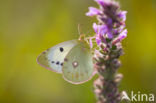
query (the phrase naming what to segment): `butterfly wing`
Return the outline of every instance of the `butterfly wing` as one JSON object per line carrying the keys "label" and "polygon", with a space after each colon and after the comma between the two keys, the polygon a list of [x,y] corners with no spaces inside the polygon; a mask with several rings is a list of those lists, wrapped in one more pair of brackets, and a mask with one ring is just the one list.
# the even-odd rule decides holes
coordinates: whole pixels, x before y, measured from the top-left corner
{"label": "butterfly wing", "polygon": [[72,48],[78,43],[77,40],[73,40],[65,42],[64,42],[57,45],[49,49],[48,49],[42,53],[38,56],[37,61],[40,65],[48,69],[58,73],[62,73],[62,67],[64,60],[65,57]]}
{"label": "butterfly wing", "polygon": [[88,46],[86,48],[86,44],[84,47],[84,44],[80,43],[79,44],[72,48],[65,58],[65,59],[62,70],[64,79],[71,83],[75,84],[79,84],[84,82],[90,80],[94,73],[92,57],[93,57],[91,52]]}

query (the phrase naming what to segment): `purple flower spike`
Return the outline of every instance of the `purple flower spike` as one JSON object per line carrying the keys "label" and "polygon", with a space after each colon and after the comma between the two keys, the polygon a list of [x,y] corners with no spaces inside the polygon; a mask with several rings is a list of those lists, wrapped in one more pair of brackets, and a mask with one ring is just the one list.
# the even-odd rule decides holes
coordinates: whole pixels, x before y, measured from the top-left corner
{"label": "purple flower spike", "polygon": [[107,34],[107,37],[110,39],[114,38],[113,37],[113,35],[111,31],[110,30]]}
{"label": "purple flower spike", "polygon": [[97,4],[104,6],[102,5],[106,5],[105,4],[104,0],[95,0],[95,2],[99,3]]}
{"label": "purple flower spike", "polygon": [[96,2],[100,5],[104,7],[113,2],[110,0],[93,0]]}
{"label": "purple flower spike", "polygon": [[103,35],[99,35],[100,38],[103,43],[106,43],[106,41]]}
{"label": "purple flower spike", "polygon": [[95,35],[98,46],[100,43],[104,43],[107,44],[106,39],[122,41],[122,39],[126,37],[126,31],[128,30],[124,30],[125,26],[125,23],[127,11],[121,11],[118,2],[116,2],[112,0],[93,0],[95,1],[100,5],[100,9],[98,9],[93,7],[89,7],[89,12],[85,15],[90,16],[97,16],[97,18],[99,22],[99,24],[93,23],[93,28],[96,34],[97,35]]}
{"label": "purple flower spike", "polygon": [[99,25],[99,33],[98,31],[99,35],[100,35],[104,36],[107,32],[107,27],[104,25]]}
{"label": "purple flower spike", "polygon": [[99,36],[96,36],[96,41],[99,46],[101,44],[101,40]]}
{"label": "purple flower spike", "polygon": [[102,36],[106,34],[107,32],[107,27],[104,25],[98,25],[95,23],[93,23],[93,28],[96,34],[98,35],[102,35]]}
{"label": "purple flower spike", "polygon": [[121,11],[120,13],[119,11],[118,17],[124,21],[126,21],[126,17],[127,11]]}
{"label": "purple flower spike", "polygon": [[107,21],[107,37],[110,39],[114,38],[113,37],[112,28],[113,30],[113,24],[112,26],[113,22],[111,18],[110,17]]}
{"label": "purple flower spike", "polygon": [[125,38],[127,37],[127,29],[126,29],[120,33],[118,37],[119,40],[121,41]]}
{"label": "purple flower spike", "polygon": [[113,40],[112,44],[116,44],[116,43],[120,42],[127,37],[127,29],[124,30],[120,33],[118,37]]}
{"label": "purple flower spike", "polygon": [[89,7],[89,12],[85,14],[88,16],[93,16],[101,14],[99,9],[93,7]]}
{"label": "purple flower spike", "polygon": [[93,28],[96,34],[97,33],[98,35],[98,30],[99,26],[95,23],[93,23]]}
{"label": "purple flower spike", "polygon": [[123,54],[122,43],[121,45],[122,40],[126,38],[127,36],[127,29],[125,29],[126,25],[125,26],[126,16],[127,11],[122,11],[121,12],[119,3],[114,0],[93,0],[99,5],[99,9],[98,9],[91,7],[89,8],[89,12],[85,15],[90,16],[96,16],[98,21],[98,23],[93,23],[93,28],[96,34],[92,37],[90,37],[90,46],[92,49],[93,45],[92,38],[96,39],[96,44],[94,44],[95,50],[93,59],[95,60],[94,67],[97,72],[98,72],[99,76],[98,80],[94,84],[95,90],[94,90],[96,97],[97,95],[98,102],[96,103],[120,103],[122,99],[121,94],[118,89],[118,86],[121,80],[121,79],[118,75],[117,71],[121,64],[119,58]]}

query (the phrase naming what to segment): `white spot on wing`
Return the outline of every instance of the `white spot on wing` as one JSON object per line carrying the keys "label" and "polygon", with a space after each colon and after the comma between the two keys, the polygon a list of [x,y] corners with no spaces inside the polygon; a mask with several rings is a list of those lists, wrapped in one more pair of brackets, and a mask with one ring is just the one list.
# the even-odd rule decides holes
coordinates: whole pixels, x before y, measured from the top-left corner
{"label": "white spot on wing", "polygon": [[78,65],[78,62],[74,61],[72,64],[75,69]]}

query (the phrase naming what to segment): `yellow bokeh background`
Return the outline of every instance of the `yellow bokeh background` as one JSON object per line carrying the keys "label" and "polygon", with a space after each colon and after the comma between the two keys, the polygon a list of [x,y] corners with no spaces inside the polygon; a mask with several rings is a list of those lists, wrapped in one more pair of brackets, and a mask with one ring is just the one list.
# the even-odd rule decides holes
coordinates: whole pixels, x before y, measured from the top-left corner
{"label": "yellow bokeh background", "polygon": [[[36,63],[36,57],[43,51],[48,48],[64,41],[70,40],[78,38],[78,32],[77,28],[78,24],[81,24],[81,33],[93,34],[92,25],[93,22],[96,22],[96,19],[85,16],[89,6],[97,6],[93,0],[0,0],[0,103],[95,103],[96,99],[93,93],[93,85],[92,87],[93,80],[97,78],[97,75],[90,81],[84,84],[78,85],[74,85],[67,82],[63,80],[62,75],[55,73],[43,68]],[[126,54],[121,57],[122,65],[119,72],[123,73],[124,77],[122,82],[120,86],[120,90],[126,90],[129,94],[132,90],[136,92],[147,93],[145,94],[151,93],[156,94],[156,0],[120,0],[121,8],[128,11],[127,18],[128,37],[124,40],[123,45],[125,53]]]}

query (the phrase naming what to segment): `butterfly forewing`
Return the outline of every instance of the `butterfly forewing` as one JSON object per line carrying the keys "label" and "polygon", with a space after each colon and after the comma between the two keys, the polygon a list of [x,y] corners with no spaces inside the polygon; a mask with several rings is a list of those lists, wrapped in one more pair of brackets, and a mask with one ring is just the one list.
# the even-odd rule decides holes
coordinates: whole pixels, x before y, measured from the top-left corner
{"label": "butterfly forewing", "polygon": [[72,40],[70,41],[64,42],[53,47],[49,49],[48,49],[41,54],[39,56],[37,59],[38,63],[42,66],[46,68],[55,72],[62,73],[62,68],[65,57],[68,53],[74,46],[78,44],[77,40]]}
{"label": "butterfly forewing", "polygon": [[94,70],[93,69],[93,64],[92,57],[93,57],[91,52],[89,48],[87,48],[89,47],[83,44],[84,43],[79,43],[79,44],[72,48],[65,58],[65,59],[62,70],[63,74],[63,75],[65,79],[66,80],[74,84],[79,84],[84,82],[90,79],[93,75]]}

